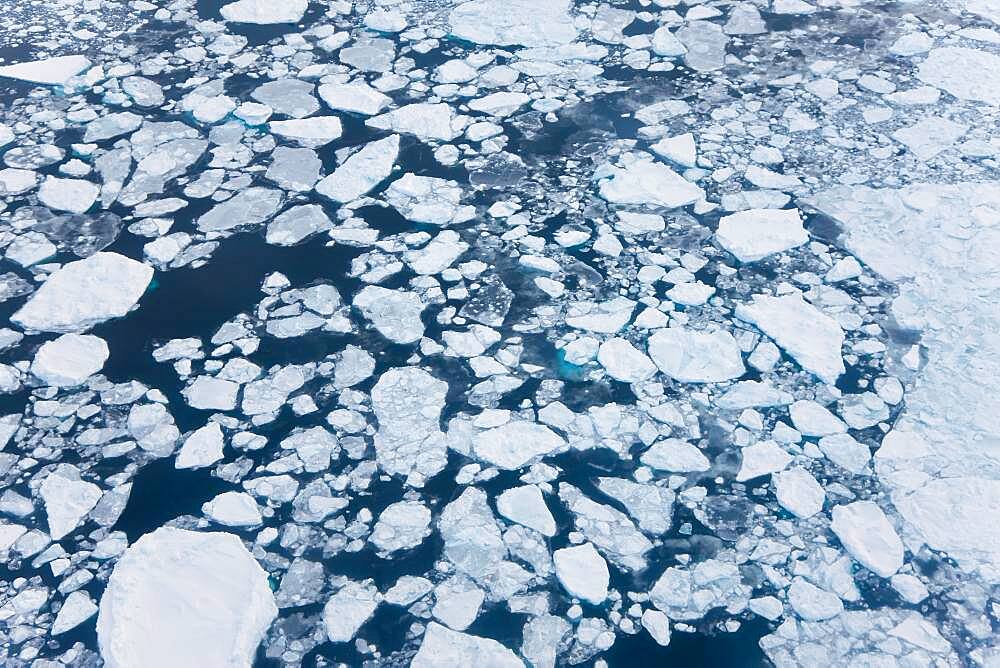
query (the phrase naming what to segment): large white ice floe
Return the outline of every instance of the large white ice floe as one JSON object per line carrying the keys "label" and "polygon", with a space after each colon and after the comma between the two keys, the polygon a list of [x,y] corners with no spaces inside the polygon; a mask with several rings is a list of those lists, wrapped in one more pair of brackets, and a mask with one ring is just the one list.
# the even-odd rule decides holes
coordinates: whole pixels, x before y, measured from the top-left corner
{"label": "large white ice floe", "polygon": [[563,587],[573,596],[598,606],[608,597],[609,573],[606,562],[590,542],[579,545],[555,550],[553,554],[556,575]]}
{"label": "large white ice floe", "polygon": [[420,339],[424,331],[421,315],[425,307],[419,295],[412,292],[392,290],[378,286],[367,286],[356,294],[352,304],[370,321],[377,331],[391,341],[401,344],[412,343]]}
{"label": "large white ice floe", "polygon": [[1000,56],[983,50],[958,47],[945,47],[932,50],[918,68],[917,77],[923,82],[943,89],[958,98],[985,102],[995,106],[1000,105]]}
{"label": "large white ice floe", "polygon": [[740,349],[734,337],[724,330],[698,331],[682,327],[658,329],[648,340],[647,347],[650,358],[663,373],[681,382],[692,383],[714,383],[740,377],[745,370]]}
{"label": "large white ice floe", "polygon": [[457,117],[452,106],[444,103],[413,103],[368,119],[365,124],[373,128],[416,136],[424,140],[451,141],[460,135],[466,124],[466,117]]}
{"label": "large white ice floe", "polygon": [[776,253],[782,252],[801,245],[808,241],[808,235],[802,225],[801,217],[797,209],[749,209],[721,218],[716,234],[718,243],[742,262],[754,262]]}
{"label": "large white ice floe", "polygon": [[343,131],[340,119],[334,116],[317,116],[308,118],[273,121],[269,121],[268,126],[272,133],[284,139],[297,143],[302,146],[314,148],[323,146],[340,138]]}
{"label": "large white ice floe", "polygon": [[382,375],[372,390],[372,406],[379,424],[375,439],[376,458],[380,466],[391,474],[403,476],[413,485],[422,486],[425,481],[442,470],[447,462],[447,444],[439,423],[440,413],[444,406],[448,384],[421,369],[408,367],[389,370]]}
{"label": "large white ice floe", "polygon": [[834,384],[845,370],[841,350],[844,340],[844,332],[836,321],[796,294],[791,294],[778,297],[763,295],[755,295],[752,302],[736,306],[736,317],[755,325],[771,338],[803,367],[827,383]]}
{"label": "large white ice floe", "polygon": [[97,632],[102,656],[109,668],[197,666],[208,668],[232,668],[251,665],[262,637],[278,613],[265,571],[258,565],[237,536],[227,533],[205,533],[167,527],[162,527],[143,536],[127,549],[116,565],[100,602]]}
{"label": "large white ice floe", "polygon": [[239,192],[229,199],[215,206],[196,221],[197,228],[204,232],[216,232],[229,230],[237,227],[255,225],[267,220],[277,212],[283,200],[283,191],[271,188],[253,187]]}
{"label": "large white ice floe", "polygon": [[562,45],[573,41],[578,32],[569,13],[570,0],[509,0],[499,3],[488,0],[471,0],[455,6],[448,18],[453,36],[475,43],[484,45],[541,47]]}
{"label": "large white ice floe", "polygon": [[341,84],[330,83],[319,86],[318,93],[329,108],[338,111],[344,111],[369,116],[377,114],[390,105],[392,101],[387,95],[361,81]]}
{"label": "large white ice floe", "polygon": [[329,599],[323,608],[323,622],[329,639],[333,642],[346,642],[351,640],[360,628],[372,615],[380,603],[380,595],[376,587],[368,583],[348,582]]}
{"label": "large white ice floe", "polygon": [[419,649],[411,664],[411,668],[446,668],[454,666],[466,666],[479,665],[494,668],[523,668],[525,664],[515,653],[497,641],[453,630],[432,621],[427,627]]}
{"label": "large white ice floe", "polygon": [[52,176],[47,176],[38,190],[39,201],[53,210],[74,213],[84,213],[95,203],[100,192],[100,187],[95,183],[83,179],[67,178],[60,178]]}
{"label": "large white ice floe", "polygon": [[295,23],[301,20],[308,6],[308,0],[239,0],[225,5],[220,10],[222,17],[229,22],[267,25],[272,24]]}
{"label": "large white ice floe", "polygon": [[337,202],[346,203],[366,194],[387,178],[391,173],[399,152],[399,135],[393,135],[370,143],[346,159],[334,172],[323,179],[315,186],[316,192]]}
{"label": "large white ice floe", "polygon": [[91,66],[90,60],[82,55],[68,55],[49,58],[40,60],[13,64],[0,67],[0,77],[16,79],[34,83],[49,85],[65,85],[70,78],[79,74]]}
{"label": "large white ice floe", "polygon": [[11,320],[26,329],[55,332],[81,332],[101,322],[126,315],[144,293],[153,276],[153,268],[113,252],[99,252],[87,258],[66,264],[49,277],[23,307],[11,316]]}
{"label": "large white ice floe", "polygon": [[654,160],[646,153],[637,153],[626,156],[619,165],[607,165],[595,175],[600,179],[598,188],[602,198],[615,204],[632,205],[645,205],[669,208],[675,208],[692,204],[704,198],[704,190],[687,180],[664,164]]}
{"label": "large white ice floe", "polygon": [[435,177],[423,176],[407,173],[389,185],[384,194],[385,200],[407,219],[416,222],[443,226],[467,221],[475,216],[475,207],[460,204],[463,191],[457,182]]}
{"label": "large white ice floe", "polygon": [[857,501],[853,503],[835,506],[831,512],[832,518],[831,529],[854,559],[870,570],[882,577],[890,577],[903,565],[903,545],[895,530],[879,506],[870,501]]}
{"label": "large white ice floe", "polygon": [[[876,470],[904,521],[902,532],[954,558],[962,568],[993,582],[1000,581],[1000,529],[992,518],[1000,509],[1000,453],[994,445],[1000,429],[1000,393],[981,391],[1000,377],[1000,312],[994,307],[997,299],[996,261],[1000,240],[994,221],[1000,208],[1000,182],[919,184],[899,189],[874,189],[866,187],[837,187],[819,194],[809,202],[843,226],[845,245],[876,272],[900,284],[900,292],[891,305],[894,316],[903,326],[920,331],[928,362],[907,394],[905,409],[875,454]],[[963,231],[956,235],[955,224]]]}
{"label": "large white ice floe", "polygon": [[102,496],[102,491],[96,484],[81,480],[79,470],[71,465],[64,464],[59,466],[45,478],[40,488],[40,494],[45,506],[50,534],[53,540],[60,540],[73,531],[96,505]]}
{"label": "large white ice floe", "polygon": [[83,384],[91,376],[101,370],[109,355],[108,347],[104,339],[91,335],[66,334],[42,345],[36,353],[31,368],[32,373],[42,381],[53,387],[71,387]]}
{"label": "large white ice floe", "polygon": [[525,466],[540,458],[565,448],[566,442],[548,427],[530,421],[516,420],[497,427],[480,432],[473,438],[472,449],[477,457],[504,470],[515,470]]}

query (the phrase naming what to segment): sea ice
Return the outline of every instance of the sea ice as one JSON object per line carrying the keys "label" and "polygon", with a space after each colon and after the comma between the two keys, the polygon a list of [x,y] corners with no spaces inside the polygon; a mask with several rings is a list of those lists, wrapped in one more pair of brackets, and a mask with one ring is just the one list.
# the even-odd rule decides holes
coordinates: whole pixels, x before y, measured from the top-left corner
{"label": "sea ice", "polygon": [[151,267],[116,253],[99,252],[85,259],[67,263],[48,278],[22,308],[11,316],[11,320],[26,329],[53,332],[76,332],[83,331],[101,322],[126,315],[144,293],[154,273]]}
{"label": "sea ice", "polygon": [[854,559],[881,577],[890,577],[902,566],[904,553],[903,545],[895,530],[881,509],[872,501],[857,501],[852,503],[835,506],[831,512],[832,518],[831,529]]}
{"label": "sea ice", "polygon": [[140,665],[152,668],[194,665],[215,668],[251,665],[259,643],[278,612],[266,574],[235,535],[227,533],[204,533],[169,527],[162,527],[143,536],[128,549],[115,566],[100,602],[97,631],[102,657],[110,668],[129,668]]}
{"label": "sea ice", "polygon": [[16,79],[34,83],[49,85],[65,85],[70,78],[79,74],[91,66],[90,60],[83,55],[68,55],[54,57],[35,61],[13,64],[0,67],[0,77]]}
{"label": "sea ice", "polygon": [[731,253],[741,262],[755,262],[775,253],[782,252],[801,245],[808,241],[808,235],[802,225],[802,221],[797,209],[749,209],[721,218],[715,238],[723,248]]}
{"label": "sea ice", "polygon": [[553,551],[553,559],[557,577],[562,585],[572,596],[585,600],[594,605],[600,605],[608,596],[609,572],[605,561],[590,542]]}
{"label": "sea ice", "polygon": [[296,23],[301,20],[308,6],[308,0],[239,0],[225,5],[219,10],[223,18],[229,22],[267,25],[271,24]]}
{"label": "sea ice", "polygon": [[32,373],[48,385],[55,387],[73,387],[83,384],[91,376],[101,370],[109,355],[108,347],[104,339],[91,335],[66,334],[42,345],[36,353],[31,368]]}
{"label": "sea ice", "polygon": [[348,157],[334,172],[323,179],[315,186],[316,192],[337,202],[346,203],[354,200],[366,194],[387,178],[391,173],[399,152],[399,135],[393,135],[367,144],[360,150]]}
{"label": "sea ice", "polygon": [[731,334],[724,330],[698,331],[682,327],[658,329],[648,340],[648,353],[658,368],[668,376],[684,383],[713,383],[726,381],[741,376],[745,371],[739,346]]}

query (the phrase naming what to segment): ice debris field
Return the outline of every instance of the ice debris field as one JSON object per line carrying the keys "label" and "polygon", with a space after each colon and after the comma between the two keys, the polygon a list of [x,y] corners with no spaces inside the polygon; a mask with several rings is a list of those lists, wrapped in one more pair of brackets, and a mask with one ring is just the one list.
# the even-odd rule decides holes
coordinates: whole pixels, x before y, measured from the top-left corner
{"label": "ice debris field", "polygon": [[131,668],[580,666],[997,668],[1000,652],[1000,0],[5,0],[0,20],[0,653],[2,666]]}

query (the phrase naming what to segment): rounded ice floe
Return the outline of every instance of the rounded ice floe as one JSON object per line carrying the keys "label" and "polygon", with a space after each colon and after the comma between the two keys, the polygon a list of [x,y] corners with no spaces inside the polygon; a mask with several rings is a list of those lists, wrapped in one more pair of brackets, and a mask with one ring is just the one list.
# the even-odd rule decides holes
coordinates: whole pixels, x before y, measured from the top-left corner
{"label": "rounded ice floe", "polygon": [[308,6],[308,0],[239,0],[225,5],[220,10],[222,17],[228,22],[266,25],[288,23],[295,23],[301,20]]}
{"label": "rounded ice floe", "polygon": [[645,354],[636,349],[630,342],[623,338],[615,337],[604,342],[599,348],[597,359],[613,379],[627,383],[636,383],[650,378],[656,371],[656,367]]}
{"label": "rounded ice floe", "polygon": [[115,566],[100,602],[97,631],[101,654],[108,668],[199,666],[203,668],[228,668],[251,665],[263,635],[278,613],[266,574],[236,536],[228,533],[204,533],[162,526],[130,546]]}
{"label": "rounded ice floe", "polygon": [[560,436],[544,425],[521,420],[509,422],[504,425],[481,432],[474,437],[472,446],[475,456],[499,468],[507,470],[516,470],[531,463],[537,458],[562,450],[566,444]]}
{"label": "rounded ice floe", "polygon": [[83,384],[88,378],[102,369],[109,355],[108,346],[104,340],[92,335],[64,334],[58,338],[42,345],[37,352],[31,366],[31,370],[34,375],[47,384],[54,387],[71,387]]}
{"label": "rounded ice floe", "polygon": [[722,217],[716,233],[716,239],[720,246],[731,253],[741,262],[754,262],[776,253],[782,252],[801,245],[808,241],[808,235],[802,225],[801,217],[797,209],[751,209]]}
{"label": "rounded ice floe", "polygon": [[48,278],[24,306],[11,316],[11,320],[26,329],[54,332],[76,332],[83,331],[101,322],[126,315],[144,293],[153,275],[153,269],[147,265],[115,253],[99,252],[85,259],[66,264]]}
{"label": "rounded ice floe", "polygon": [[246,493],[229,491],[218,495],[203,505],[202,510],[207,517],[219,524],[236,527],[255,526],[261,524],[262,518],[259,507],[253,497]]}
{"label": "rounded ice floe", "polygon": [[73,213],[84,213],[94,204],[100,192],[100,188],[97,184],[87,180],[71,178],[59,178],[50,175],[46,177],[38,191],[39,202],[56,211],[63,211]]}
{"label": "rounded ice floe", "polygon": [[813,476],[807,471],[799,466],[791,469],[773,474],[772,479],[774,483],[776,496],[780,505],[800,519],[808,518],[822,510],[825,499],[825,492]]}
{"label": "rounded ice floe", "polygon": [[890,577],[903,565],[904,547],[894,528],[880,508],[872,501],[857,501],[853,503],[835,506],[831,511],[832,518],[831,529],[854,559],[873,572],[882,577]]}
{"label": "rounded ice floe", "polygon": [[419,546],[430,533],[431,511],[422,503],[415,501],[401,501],[389,505],[379,515],[369,540],[382,552],[389,553]]}
{"label": "rounded ice floe", "polygon": [[669,438],[658,441],[648,448],[640,457],[642,463],[655,469],[681,473],[706,471],[712,466],[707,458],[695,445],[676,438]]}
{"label": "rounded ice floe", "polygon": [[565,589],[573,596],[587,601],[597,606],[608,597],[609,573],[606,561],[589,542],[580,545],[557,550],[552,554],[557,577]]}
{"label": "rounded ice floe", "polygon": [[648,340],[648,352],[653,361],[662,372],[680,382],[693,383],[710,383],[721,382],[742,376],[745,370],[740,349],[734,337],[724,330],[706,331],[697,331],[681,327],[671,327],[656,331]]}

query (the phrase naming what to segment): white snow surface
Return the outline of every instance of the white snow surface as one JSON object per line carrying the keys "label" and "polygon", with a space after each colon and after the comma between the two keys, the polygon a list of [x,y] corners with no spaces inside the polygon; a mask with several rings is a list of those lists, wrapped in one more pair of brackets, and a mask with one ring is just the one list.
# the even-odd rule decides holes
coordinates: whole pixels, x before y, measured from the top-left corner
{"label": "white snow surface", "polygon": [[497,641],[453,630],[432,621],[427,627],[420,648],[410,664],[411,668],[452,668],[456,666],[480,666],[492,668],[524,668],[524,662],[512,651]]}
{"label": "white snow surface", "polygon": [[731,253],[741,262],[755,262],[776,253],[782,252],[801,245],[808,241],[808,235],[803,227],[801,217],[797,209],[751,209],[724,216],[720,219],[715,238],[723,248]]}
{"label": "white snow surface", "polygon": [[36,353],[31,368],[32,373],[47,384],[54,387],[70,387],[81,385],[91,376],[101,370],[109,355],[108,346],[104,340],[96,336],[75,334],[63,335],[42,345]]}
{"label": "white snow surface", "polygon": [[590,542],[579,545],[555,550],[553,557],[557,577],[565,589],[573,596],[599,606],[608,596],[609,574],[607,563]]}
{"label": "white snow surface", "polygon": [[82,55],[67,55],[26,62],[13,64],[0,67],[0,77],[16,79],[34,83],[49,85],[65,85],[70,78],[86,70],[91,64],[90,60]]}
{"label": "white snow surface", "polygon": [[541,47],[562,45],[573,41],[577,33],[569,10],[570,0],[505,0],[499,3],[492,0],[471,0],[456,6],[448,16],[452,35],[470,42],[487,45]]}
{"label": "white snow surface", "polygon": [[198,532],[162,526],[143,536],[128,548],[116,565],[100,602],[97,631],[101,654],[108,668],[171,668],[182,665],[210,668],[242,668],[252,664],[258,645],[277,613],[273,595],[268,585],[267,575],[234,534],[218,532]]}

